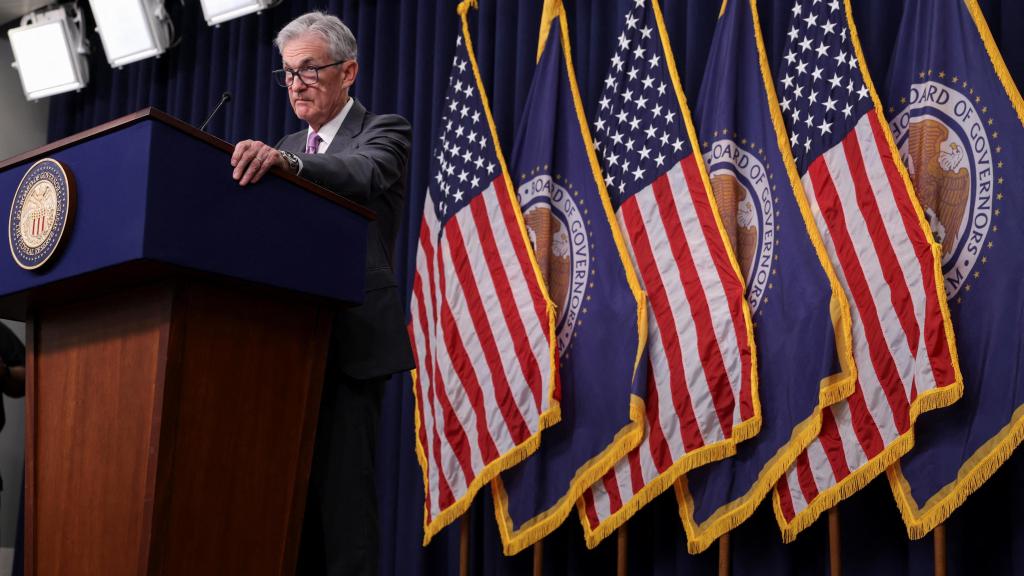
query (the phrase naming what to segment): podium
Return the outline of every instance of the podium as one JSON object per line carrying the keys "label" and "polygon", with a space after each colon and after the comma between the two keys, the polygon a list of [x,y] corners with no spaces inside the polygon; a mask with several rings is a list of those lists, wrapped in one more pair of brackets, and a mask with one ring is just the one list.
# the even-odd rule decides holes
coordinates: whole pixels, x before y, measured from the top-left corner
{"label": "podium", "polygon": [[296,563],[331,321],[337,307],[362,301],[367,227],[373,213],[289,174],[271,172],[259,184],[241,187],[230,178],[230,145],[154,109],[147,109],[0,163],[0,216],[9,223],[11,199],[28,168],[41,157],[58,159],[74,177],[78,194],[74,222],[52,260],[35,272],[20,268],[6,248],[0,256],[0,317],[27,321],[26,485],[26,573],[39,575],[234,574],[292,574]]}

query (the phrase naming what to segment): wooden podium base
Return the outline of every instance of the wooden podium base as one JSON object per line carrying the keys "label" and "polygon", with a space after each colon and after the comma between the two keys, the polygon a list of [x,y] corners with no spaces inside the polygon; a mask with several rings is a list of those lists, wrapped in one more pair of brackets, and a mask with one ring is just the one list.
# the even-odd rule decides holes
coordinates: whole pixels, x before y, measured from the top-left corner
{"label": "wooden podium base", "polygon": [[296,563],[332,311],[317,301],[208,279],[184,278],[68,303],[38,305],[28,325],[26,491],[26,573],[48,575],[229,574],[292,574]]}

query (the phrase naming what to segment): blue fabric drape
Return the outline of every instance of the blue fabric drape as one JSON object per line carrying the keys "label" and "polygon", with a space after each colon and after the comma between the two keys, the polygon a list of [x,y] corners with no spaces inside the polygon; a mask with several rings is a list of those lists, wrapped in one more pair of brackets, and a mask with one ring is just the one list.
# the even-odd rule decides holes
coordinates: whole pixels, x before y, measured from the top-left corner
{"label": "blue fabric drape", "polygon": [[[213,28],[206,27],[197,1],[166,0],[181,42],[162,57],[113,70],[106,63],[98,37],[92,34],[91,82],[83,92],[51,98],[49,138],[55,140],[147,106],[155,106],[198,126],[225,89],[235,98],[211,124],[208,131],[231,142],[254,137],[271,142],[302,126],[290,111],[285,91],[271,82],[270,71],[281,64],[271,42],[277,30],[294,17],[311,9],[323,9],[342,17],[359,39],[360,72],[354,93],[370,110],[403,114],[414,127],[408,206],[395,257],[399,280],[408,290],[433,141],[459,23],[455,0],[285,0],[279,7]],[[414,455],[413,402],[409,379],[396,377],[385,391],[377,467],[381,532],[381,574],[456,574],[458,566],[458,525],[446,529],[428,548],[422,548],[423,477]],[[509,154],[533,72],[542,0],[480,0],[480,10],[471,13],[471,31],[503,148]],[[948,524],[950,574],[1024,573],[1024,524],[1013,520],[1024,517],[1024,498],[1015,495],[1024,483],[1024,457],[1016,456],[954,515]],[[884,477],[841,505],[844,563],[847,574],[932,574],[931,539],[909,543]],[[782,545],[769,502],[732,535],[733,574],[827,574],[827,522],[820,521],[791,545]],[[671,490],[636,515],[629,525],[629,561],[631,574],[715,574],[717,557],[715,546],[703,555],[690,557]],[[572,47],[583,102],[592,116],[628,0],[566,0]],[[695,104],[719,8],[718,0],[661,0],[687,98]],[[574,517],[544,542],[547,574],[614,574],[615,537],[590,552],[584,549],[579,521]],[[886,77],[902,4],[893,0],[853,0],[855,17],[872,76],[878,84]],[[530,574],[532,561],[530,551],[509,559],[502,556],[490,493],[485,491],[472,508],[472,574]],[[981,0],[982,7],[1013,76],[1024,79],[1024,3],[1014,0]],[[762,0],[759,8],[771,63],[781,60],[785,36],[771,33],[789,18],[790,0]]]}

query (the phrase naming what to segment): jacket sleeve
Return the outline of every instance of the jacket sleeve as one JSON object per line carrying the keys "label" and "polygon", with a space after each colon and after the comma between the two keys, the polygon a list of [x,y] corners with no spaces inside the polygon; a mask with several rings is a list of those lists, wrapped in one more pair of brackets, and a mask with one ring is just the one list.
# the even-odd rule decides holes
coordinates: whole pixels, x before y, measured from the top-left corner
{"label": "jacket sleeve", "polygon": [[396,115],[383,115],[370,118],[360,137],[350,146],[338,153],[318,154],[296,154],[302,161],[301,176],[342,196],[363,204],[369,204],[376,196],[389,190],[405,173],[410,147],[411,127],[405,119]]}

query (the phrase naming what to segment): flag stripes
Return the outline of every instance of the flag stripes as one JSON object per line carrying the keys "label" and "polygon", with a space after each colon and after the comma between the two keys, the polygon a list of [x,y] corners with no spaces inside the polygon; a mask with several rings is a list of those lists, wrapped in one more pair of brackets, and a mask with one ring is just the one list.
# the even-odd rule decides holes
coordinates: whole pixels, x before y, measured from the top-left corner
{"label": "flag stripes", "polygon": [[[921,227],[907,189],[892,160],[876,114],[869,112],[860,118],[853,129],[841,141],[811,162],[803,178],[811,209],[840,282],[851,299],[854,352],[858,373],[857,387],[848,401],[823,411],[822,432],[779,482],[775,501],[786,539],[792,539],[802,526],[835,501],[828,497],[813,505],[825,492],[842,494],[858,472],[866,483],[911,447],[909,431],[920,407],[911,406],[919,395],[956,382],[957,378],[936,289],[931,246]],[[873,465],[867,465],[881,454],[885,458]]]}
{"label": "flag stripes", "polygon": [[695,156],[691,154],[657,178],[648,187],[624,200],[617,214],[626,237],[628,249],[648,293],[655,321],[649,324],[650,365],[644,441],[586,493],[580,503],[580,515],[589,531],[588,544],[596,544],[600,525],[620,513],[629,514],[670,485],[675,478],[697,465],[731,454],[735,426],[754,417],[751,383],[751,352],[747,338],[741,285],[731,265],[711,208]]}
{"label": "flag stripes", "polygon": [[459,10],[463,20],[462,33],[457,39],[439,138],[433,151],[432,178],[425,198],[416,256],[408,328],[417,369],[414,381],[417,456],[424,474],[424,543],[467,509],[477,491],[503,470],[523,459],[539,445],[541,430],[559,419],[555,368],[554,313],[537,269],[509,182],[469,42],[465,12],[470,4],[463,2]]}
{"label": "flag stripes", "polygon": [[413,288],[411,334],[417,366],[430,366],[430,370],[418,372],[419,388],[427,393],[416,401],[423,419],[418,434],[421,446],[427,447],[426,459],[436,464],[429,467],[428,522],[457,499],[455,495],[467,491],[487,465],[527,440],[538,427],[541,414],[551,406],[538,387],[524,387],[517,384],[550,378],[550,350],[543,302],[528,291],[511,289],[527,282],[521,263],[529,257],[523,245],[517,250],[500,250],[499,245],[514,245],[509,227],[516,226],[514,208],[496,200],[501,193],[508,199],[506,183],[500,178],[446,224],[438,247],[431,244],[439,226],[431,208],[425,209]]}

